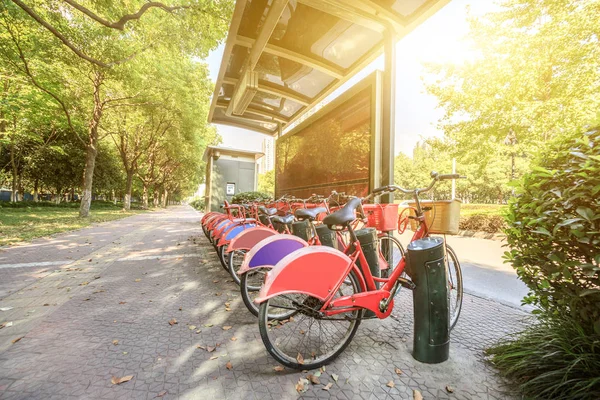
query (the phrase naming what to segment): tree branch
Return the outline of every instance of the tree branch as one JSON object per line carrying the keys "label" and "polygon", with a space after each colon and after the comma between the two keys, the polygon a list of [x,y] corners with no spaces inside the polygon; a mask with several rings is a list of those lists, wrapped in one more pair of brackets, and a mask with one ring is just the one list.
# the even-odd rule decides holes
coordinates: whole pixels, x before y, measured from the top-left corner
{"label": "tree branch", "polygon": [[44,20],[34,11],[20,0],[12,0],[13,2],[29,15],[37,22],[44,27],[56,37],[65,45],[81,58],[91,63],[104,68],[109,68],[109,65],[101,61],[95,59],[87,55],[81,51],[76,47],[59,32],[52,26]]}
{"label": "tree branch", "polygon": [[126,23],[130,21],[140,19],[146,11],[152,8],[159,8],[169,13],[181,9],[187,9],[193,6],[168,6],[159,2],[151,2],[145,3],[136,13],[123,15],[118,21],[114,22],[107,21],[96,14],[95,13],[72,0],[62,0],[66,3],[70,5],[97,22],[109,28],[123,30]]}

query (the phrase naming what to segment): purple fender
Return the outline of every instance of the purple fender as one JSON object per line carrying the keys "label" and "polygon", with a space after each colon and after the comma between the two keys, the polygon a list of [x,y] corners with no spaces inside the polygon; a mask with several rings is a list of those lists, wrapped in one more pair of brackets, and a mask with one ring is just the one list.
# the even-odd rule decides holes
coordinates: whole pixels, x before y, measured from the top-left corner
{"label": "purple fender", "polygon": [[253,228],[247,229],[243,231],[238,235],[232,239],[226,251],[228,253],[237,250],[249,250],[254,247],[257,243],[266,238],[277,234],[276,230],[266,227],[258,226]]}
{"label": "purple fender", "polygon": [[317,298],[323,301],[331,294],[348,274],[353,265],[352,261],[347,255],[333,248],[322,246],[312,246],[297,250],[280,260],[272,270],[268,272],[265,281],[255,302],[261,303],[275,296],[288,293],[303,293]]}
{"label": "purple fender", "polygon": [[300,238],[292,235],[280,234],[276,234],[262,240],[258,243],[247,253],[241,266],[237,273],[241,275],[253,268],[266,267],[273,267],[283,258],[294,251],[308,246],[307,242]]}
{"label": "purple fender", "polygon": [[223,246],[228,244],[236,237],[241,233],[246,230],[256,227],[256,223],[238,223],[228,229],[224,232],[219,240],[217,245],[218,247]]}
{"label": "purple fender", "polygon": [[222,221],[216,225],[213,231],[213,238],[216,240],[220,239],[221,235],[228,229],[232,226],[236,225],[236,223],[228,219]]}

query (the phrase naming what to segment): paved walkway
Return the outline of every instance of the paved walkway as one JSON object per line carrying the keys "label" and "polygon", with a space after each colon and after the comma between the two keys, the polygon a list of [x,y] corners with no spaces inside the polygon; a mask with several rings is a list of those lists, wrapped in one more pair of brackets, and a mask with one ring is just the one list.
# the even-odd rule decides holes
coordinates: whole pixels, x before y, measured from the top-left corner
{"label": "paved walkway", "polygon": [[[13,322],[0,330],[0,399],[169,399],[277,399],[298,398],[295,383],[308,374],[289,370],[275,371],[277,364],[265,351],[253,316],[245,309],[237,288],[219,264],[214,251],[202,234],[198,213],[184,206],[140,215],[17,247],[0,249],[0,310],[0,323]],[[425,399],[503,399],[512,397],[510,391],[483,360],[482,349],[504,334],[522,328],[526,316],[522,311],[466,294],[461,319],[453,332],[450,360],[438,365],[421,364],[411,359],[412,317],[411,296],[400,294],[393,319],[363,321],[354,340],[344,353],[321,374],[321,385],[311,385],[302,396],[306,398],[375,399],[413,399],[413,390],[419,390]],[[110,379],[132,376],[130,381],[114,385]],[[216,347],[212,353],[202,349],[197,345]],[[334,384],[328,392],[322,388],[329,382]],[[447,393],[446,386],[453,388],[454,393]]]}

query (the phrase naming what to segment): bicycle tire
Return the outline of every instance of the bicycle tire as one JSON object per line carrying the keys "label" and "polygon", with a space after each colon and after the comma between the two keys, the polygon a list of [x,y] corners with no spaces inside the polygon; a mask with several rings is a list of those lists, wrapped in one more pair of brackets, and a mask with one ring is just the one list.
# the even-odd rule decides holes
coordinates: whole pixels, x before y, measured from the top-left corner
{"label": "bicycle tire", "polygon": [[[455,252],[449,245],[446,245],[446,263],[449,275],[450,293],[450,330],[452,330],[458,321],[462,307],[463,293],[463,283],[461,267]],[[451,260],[452,264],[449,264]],[[453,290],[455,286],[456,290]]]}
{"label": "bicycle tire", "polygon": [[227,261],[228,271],[232,277],[233,281],[239,286],[241,282],[240,276],[237,274],[237,270],[240,268],[247,250],[235,250],[228,253],[226,257]]}
{"label": "bicycle tire", "polygon": [[220,263],[225,270],[226,271],[229,273],[229,268],[227,264],[225,258],[224,251],[225,246],[216,246],[216,250]]}
{"label": "bicycle tire", "polygon": [[[392,236],[383,234],[378,237],[379,243],[379,248],[381,253],[390,267],[387,269],[381,271],[381,278],[389,278],[393,272],[405,255],[405,250],[399,240]],[[405,273],[401,276],[407,278]],[[386,244],[387,241],[391,244]]]}
{"label": "bicycle tire", "polygon": [[[353,318],[341,321],[341,313],[329,319],[327,318],[311,319],[315,321],[342,322],[349,322],[349,325],[339,340],[335,340],[336,344],[332,350],[326,354],[317,356],[316,350],[309,352],[298,349],[291,350],[291,356],[280,349],[283,343],[277,344],[277,338],[272,338],[269,333],[280,329],[269,326],[268,314],[269,304],[280,295],[261,303],[258,319],[261,338],[267,350],[272,357],[281,364],[289,368],[301,370],[309,370],[318,368],[332,361],[340,355],[351,342],[360,324],[364,310],[356,310],[352,312]],[[312,344],[312,328],[315,323],[302,324],[307,319],[300,319],[304,316],[310,318],[302,308],[315,310],[320,307],[318,299],[299,293],[287,293],[280,297],[293,295],[306,297],[301,304],[297,303],[299,308],[294,316],[294,320],[279,325],[284,328],[292,324],[298,323],[297,327],[305,326],[308,331],[298,330],[302,337],[300,345],[304,343],[304,338],[309,337],[308,342]],[[361,289],[358,280],[352,272],[345,281],[349,280],[353,293],[360,293]],[[293,334],[282,333],[282,337],[289,342]],[[320,322],[318,322],[319,332],[323,332]],[[319,347],[323,344],[320,338],[317,342]],[[298,356],[293,356],[296,350],[298,351]],[[326,334],[332,332],[325,329]],[[312,308],[311,303],[315,304]]]}
{"label": "bicycle tire", "polygon": [[[254,302],[254,300],[257,296],[264,280],[264,275],[271,269],[267,268],[253,268],[241,276],[240,285],[240,290],[242,299],[247,308],[254,316],[258,317],[260,305]],[[288,313],[276,314],[271,313],[268,317],[269,320],[284,320],[294,315],[294,312],[286,312]]]}

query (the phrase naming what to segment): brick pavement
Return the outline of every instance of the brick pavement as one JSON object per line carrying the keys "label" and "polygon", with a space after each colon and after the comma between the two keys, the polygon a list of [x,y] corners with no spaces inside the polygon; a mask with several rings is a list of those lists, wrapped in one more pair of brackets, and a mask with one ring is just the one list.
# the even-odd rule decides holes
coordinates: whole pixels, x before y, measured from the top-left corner
{"label": "brick pavement", "polygon": [[[245,309],[237,288],[219,264],[214,251],[202,234],[197,213],[186,207],[174,207],[169,210],[143,214],[49,239],[37,240],[26,246],[4,249],[0,254],[0,306],[14,308],[0,313],[0,322],[12,321],[14,325],[0,330],[0,399],[222,399],[277,399],[298,398],[294,384],[308,373],[285,370],[278,373],[272,369],[278,364],[267,354],[260,339],[255,318]],[[505,399],[515,396],[484,361],[482,349],[498,338],[523,326],[526,315],[518,310],[466,294],[460,321],[453,332],[450,359],[440,365],[427,365],[414,361],[410,354],[412,342],[412,311],[410,293],[399,294],[393,319],[363,321],[350,347],[320,375],[321,385],[311,385],[303,398],[413,399],[413,389],[419,390],[425,399]],[[47,267],[2,268],[8,264],[73,259],[71,264]],[[113,386],[110,378],[133,375],[131,381]],[[214,353],[199,349],[196,345],[216,347]],[[329,382],[335,383],[329,391],[321,390]],[[446,385],[454,387],[454,393],[446,393]],[[396,367],[404,372],[400,375],[394,373]],[[396,387],[385,386],[392,379]],[[225,302],[229,302],[231,311],[226,311]],[[333,373],[340,377],[333,382]],[[174,318],[178,324],[167,323]]]}

